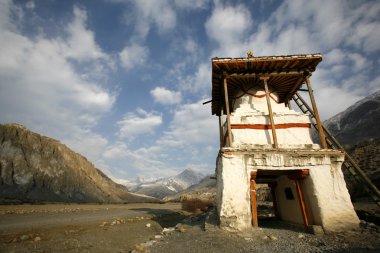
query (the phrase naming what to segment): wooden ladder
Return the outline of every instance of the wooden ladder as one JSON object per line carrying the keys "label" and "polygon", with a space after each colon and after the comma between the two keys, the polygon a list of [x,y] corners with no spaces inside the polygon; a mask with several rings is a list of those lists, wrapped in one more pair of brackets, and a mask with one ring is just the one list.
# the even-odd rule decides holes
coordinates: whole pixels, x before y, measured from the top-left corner
{"label": "wooden ladder", "polygon": [[[345,155],[345,159],[343,163],[343,167],[353,176],[354,180],[358,183],[362,183],[365,190],[380,208],[380,193],[379,189],[375,186],[365,173],[358,165],[354,160],[346,151],[343,147],[327,128],[322,124],[322,127],[325,134],[326,142],[329,148],[333,149],[337,149],[343,151]],[[317,125],[316,121],[315,116],[311,108],[307,103],[300,95],[297,91],[292,98],[294,101],[304,114],[308,113],[312,119],[311,122],[315,129],[318,131]]]}

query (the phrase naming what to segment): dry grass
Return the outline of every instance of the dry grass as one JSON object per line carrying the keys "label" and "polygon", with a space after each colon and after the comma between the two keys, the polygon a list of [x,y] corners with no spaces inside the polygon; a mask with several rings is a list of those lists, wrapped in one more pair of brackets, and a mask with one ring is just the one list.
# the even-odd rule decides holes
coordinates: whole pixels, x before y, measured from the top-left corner
{"label": "dry grass", "polygon": [[208,210],[208,208],[213,207],[215,206],[215,202],[210,200],[192,199],[186,199],[182,200],[182,209],[188,212],[197,212],[201,211],[204,212]]}

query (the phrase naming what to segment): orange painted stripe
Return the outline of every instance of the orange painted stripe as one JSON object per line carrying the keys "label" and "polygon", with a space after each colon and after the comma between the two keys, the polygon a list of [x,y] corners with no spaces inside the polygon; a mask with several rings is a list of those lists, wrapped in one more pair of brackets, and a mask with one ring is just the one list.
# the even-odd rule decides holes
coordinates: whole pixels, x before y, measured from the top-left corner
{"label": "orange painted stripe", "polygon": [[[261,124],[231,124],[231,128],[234,129],[271,129],[271,125]],[[275,128],[278,129],[297,128],[310,128],[312,124],[308,123],[285,123],[283,124],[275,124]]]}

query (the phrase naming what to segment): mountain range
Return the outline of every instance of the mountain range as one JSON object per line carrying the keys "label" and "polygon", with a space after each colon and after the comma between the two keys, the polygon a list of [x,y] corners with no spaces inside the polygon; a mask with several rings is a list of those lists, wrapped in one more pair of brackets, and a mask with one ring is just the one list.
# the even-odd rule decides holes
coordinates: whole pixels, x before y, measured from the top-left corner
{"label": "mountain range", "polygon": [[349,148],[364,141],[380,139],[380,133],[379,129],[380,123],[380,90],[357,102],[342,112],[325,121],[324,124],[339,141],[343,145],[347,148]]}
{"label": "mountain range", "polygon": [[168,196],[173,195],[186,189],[191,186],[199,183],[204,177],[204,175],[195,171],[191,169],[187,169],[175,176],[164,178],[159,179],[147,182],[139,180],[134,183],[128,185],[129,192],[130,191],[138,194],[142,194],[158,198],[162,198]]}
{"label": "mountain range", "polygon": [[109,203],[142,202],[157,202],[157,199],[128,192],[125,186],[115,183],[86,159],[81,155],[76,153],[63,144],[56,140],[35,133],[18,124],[0,124],[0,203],[49,202],[71,202],[84,203],[88,202]]}

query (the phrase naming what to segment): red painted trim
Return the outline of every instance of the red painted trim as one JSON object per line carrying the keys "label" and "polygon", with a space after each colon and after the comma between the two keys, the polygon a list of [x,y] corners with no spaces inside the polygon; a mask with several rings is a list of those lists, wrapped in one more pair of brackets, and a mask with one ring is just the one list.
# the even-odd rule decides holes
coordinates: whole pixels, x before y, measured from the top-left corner
{"label": "red painted trim", "polygon": [[[271,129],[271,125],[261,124],[231,124],[231,128],[234,129]],[[283,124],[275,124],[275,128],[278,129],[297,128],[310,128],[312,124],[308,123],[285,123]]]}

